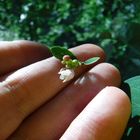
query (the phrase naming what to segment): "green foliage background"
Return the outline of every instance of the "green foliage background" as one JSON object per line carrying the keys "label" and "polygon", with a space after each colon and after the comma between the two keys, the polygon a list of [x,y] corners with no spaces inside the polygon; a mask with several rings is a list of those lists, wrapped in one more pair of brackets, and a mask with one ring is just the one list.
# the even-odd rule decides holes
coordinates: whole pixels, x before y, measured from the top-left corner
{"label": "green foliage background", "polygon": [[126,79],[140,73],[140,1],[138,0],[25,0],[0,0],[0,40],[4,40],[25,39],[32,40],[52,46],[60,46],[73,47],[85,43],[93,43],[98,45],[102,47],[107,53],[107,61],[117,66],[120,70],[123,76],[123,79]]}

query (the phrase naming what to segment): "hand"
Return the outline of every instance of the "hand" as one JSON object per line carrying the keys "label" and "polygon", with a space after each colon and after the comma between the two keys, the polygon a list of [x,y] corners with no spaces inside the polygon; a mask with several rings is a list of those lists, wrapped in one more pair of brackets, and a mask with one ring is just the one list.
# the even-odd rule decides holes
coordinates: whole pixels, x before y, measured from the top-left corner
{"label": "hand", "polygon": [[60,138],[62,140],[87,140],[91,139],[98,140],[117,140],[121,138],[128,120],[130,113],[130,102],[126,94],[121,90],[113,86],[119,86],[121,80],[119,72],[112,64],[100,63],[104,61],[105,55],[101,48],[94,45],[88,44],[73,48],[72,50],[78,58],[80,60],[85,60],[90,57],[99,56],[101,57],[99,63],[94,66],[79,68],[76,72],[76,78],[72,81],[68,82],[64,84],[59,78],[58,72],[62,66],[58,60],[49,56],[48,49],[43,47],[39,44],[27,41],[16,41],[12,42],[1,42],[0,47],[0,71],[1,75],[0,92],[0,140],[8,139],[9,140],[56,140]]}

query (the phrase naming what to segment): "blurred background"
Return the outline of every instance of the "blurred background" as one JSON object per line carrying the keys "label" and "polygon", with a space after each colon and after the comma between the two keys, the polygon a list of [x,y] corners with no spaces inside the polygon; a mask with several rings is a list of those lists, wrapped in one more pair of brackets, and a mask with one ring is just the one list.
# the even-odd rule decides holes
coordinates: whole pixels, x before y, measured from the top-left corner
{"label": "blurred background", "polygon": [[24,39],[36,41],[45,44],[50,47],[57,46],[62,46],[70,48],[84,43],[92,43],[96,44],[100,46],[104,49],[107,54],[107,61],[113,64],[119,68],[124,79],[140,74],[140,0],[0,0],[0,40],[7,40]]}

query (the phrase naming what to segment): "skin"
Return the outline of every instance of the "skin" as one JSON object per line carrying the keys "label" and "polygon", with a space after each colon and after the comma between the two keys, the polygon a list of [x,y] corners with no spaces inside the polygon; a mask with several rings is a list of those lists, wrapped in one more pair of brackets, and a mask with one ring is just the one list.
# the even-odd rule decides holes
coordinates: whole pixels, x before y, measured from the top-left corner
{"label": "skin", "polygon": [[105,54],[101,48],[92,44],[85,44],[71,49],[72,52],[82,61],[95,56],[100,56],[100,61],[91,66],[81,67],[77,69],[75,79],[68,82],[64,83],[59,79],[58,71],[62,68],[62,64],[58,60],[51,56],[47,48],[40,44],[28,41],[15,41],[11,42],[0,42],[0,81],[1,79],[0,86],[0,136],[1,140],[47,140],[54,140],[58,139],[65,140],[72,140],[70,139],[79,140],[119,140],[123,133],[130,115],[131,110],[130,107],[130,102],[128,96],[123,91],[118,88],[121,80],[119,71],[113,66],[107,63],[103,63],[105,59]]}

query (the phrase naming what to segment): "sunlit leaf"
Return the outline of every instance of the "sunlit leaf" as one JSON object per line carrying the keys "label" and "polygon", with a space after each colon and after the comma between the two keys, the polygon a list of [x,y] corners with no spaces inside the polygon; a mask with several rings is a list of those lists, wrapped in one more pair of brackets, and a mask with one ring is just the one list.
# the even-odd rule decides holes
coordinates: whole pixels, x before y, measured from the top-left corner
{"label": "sunlit leaf", "polygon": [[140,76],[136,76],[134,77],[133,77],[125,81],[125,85],[122,89],[127,93],[130,98],[132,111],[130,119],[123,137],[123,140],[139,140],[140,138],[140,133],[139,135],[140,129]]}
{"label": "sunlit leaf", "polygon": [[94,57],[92,58],[91,58],[87,60],[84,62],[83,63],[83,64],[88,65],[92,64],[96,62],[101,58],[99,57]]}
{"label": "sunlit leaf", "polygon": [[52,55],[61,60],[62,60],[62,59],[64,55],[68,55],[72,58],[70,59],[78,59],[76,57],[72,52],[65,48],[59,47],[53,47],[49,50],[51,50]]}

